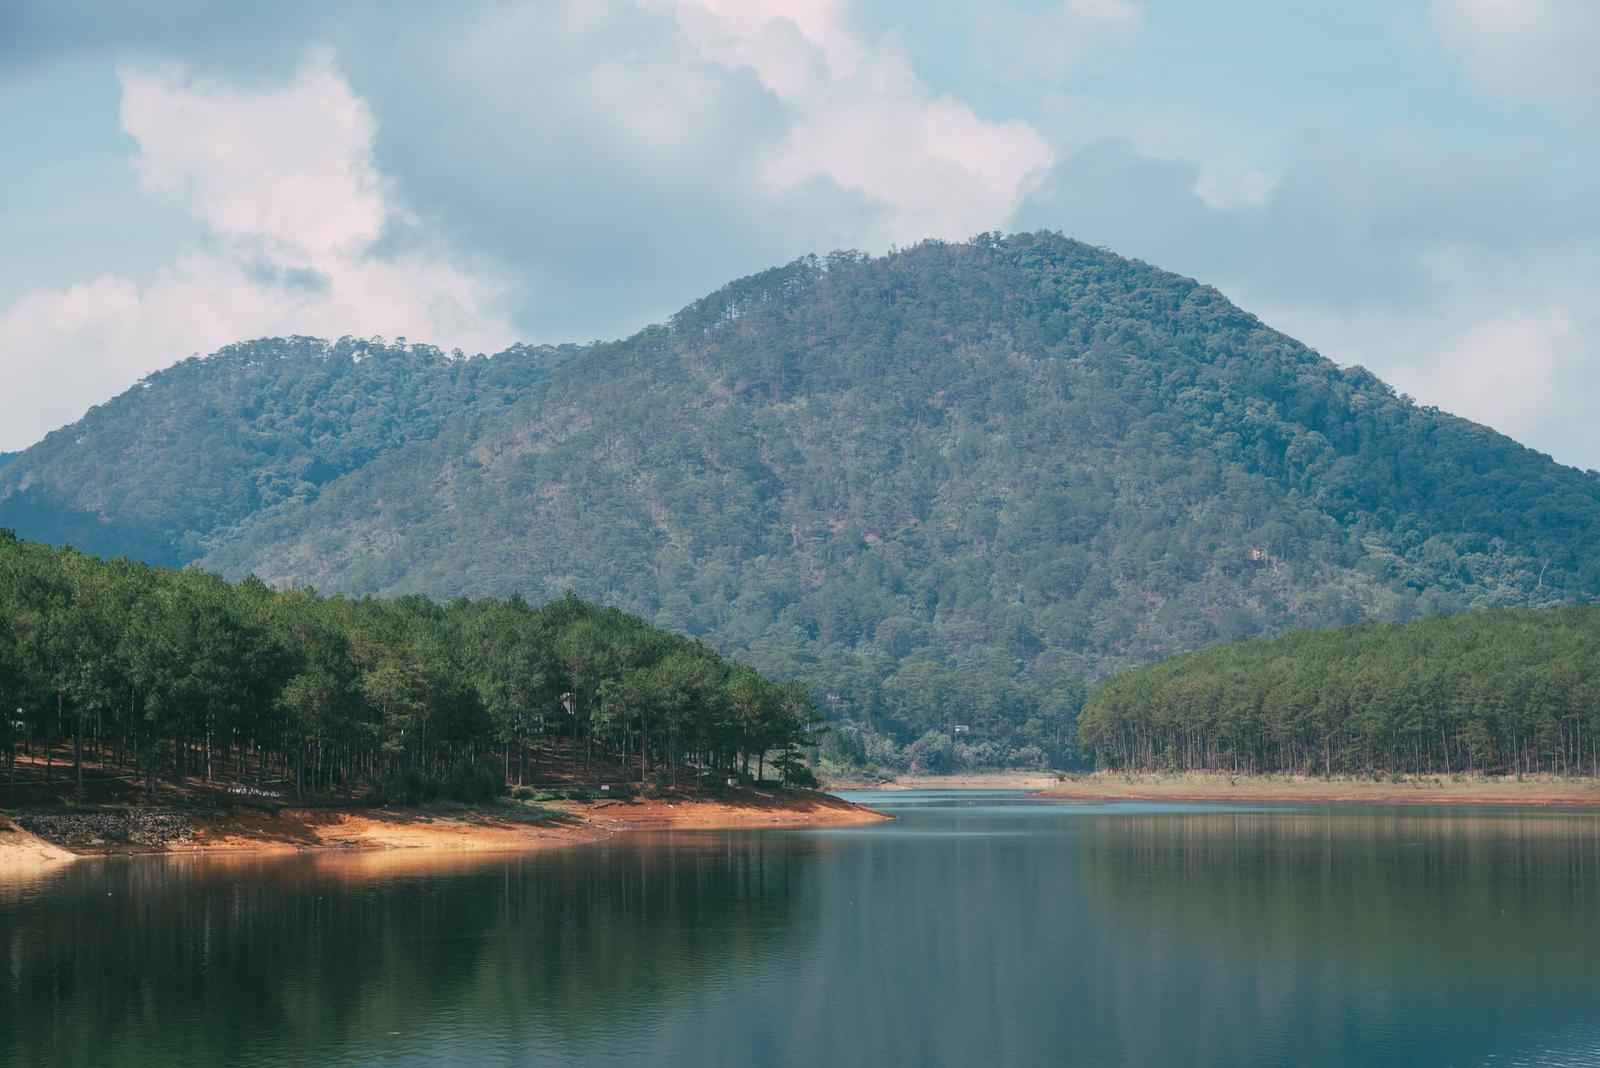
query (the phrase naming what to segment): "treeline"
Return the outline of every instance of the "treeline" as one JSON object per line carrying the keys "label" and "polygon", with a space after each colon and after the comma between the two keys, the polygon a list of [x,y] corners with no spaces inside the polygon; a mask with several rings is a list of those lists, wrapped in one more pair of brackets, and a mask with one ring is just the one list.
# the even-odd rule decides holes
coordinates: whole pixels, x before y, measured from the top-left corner
{"label": "treeline", "polygon": [[1600,607],[1584,606],[1547,611],[1500,609],[1399,624],[1373,624],[1320,632],[1306,631],[1221,646],[1112,676],[1093,692],[1078,722],[1079,739],[1101,766],[1144,769],[1319,773],[1507,773],[1600,774]]}
{"label": "treeline", "polygon": [[535,609],[518,597],[437,604],[423,597],[349,599],[273,589],[252,578],[236,584],[197,570],[175,571],[30,543],[0,529],[0,738],[12,782],[20,744],[42,744],[47,762],[69,741],[78,779],[86,757],[144,778],[153,795],[158,778],[288,782],[297,794],[377,792],[386,796],[494,793],[542,768],[580,779],[620,765],[633,778],[671,784],[685,764],[761,775],[771,763],[787,782],[808,782],[811,773],[799,754],[821,719],[803,685],[777,682],[726,660],[694,640],[660,630],[638,618],[567,596]]}

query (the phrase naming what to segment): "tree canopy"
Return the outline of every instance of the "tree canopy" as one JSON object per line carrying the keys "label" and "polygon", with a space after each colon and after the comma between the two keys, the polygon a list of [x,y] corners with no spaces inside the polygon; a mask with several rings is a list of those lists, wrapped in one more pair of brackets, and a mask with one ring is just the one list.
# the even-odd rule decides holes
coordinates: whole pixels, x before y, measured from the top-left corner
{"label": "tree canopy", "polygon": [[518,597],[436,603],[416,595],[393,599],[322,597],[309,590],[274,591],[254,578],[234,584],[199,570],[174,571],[25,542],[0,529],[0,740],[12,768],[19,743],[74,741],[79,767],[85,747],[111,766],[135,769],[153,788],[159,777],[288,780],[295,790],[349,794],[365,790],[416,797],[445,788],[458,795],[490,795],[526,775],[532,758],[566,752],[573,777],[597,776],[600,764],[642,781],[653,773],[670,780],[685,763],[742,771],[772,755],[776,769],[801,782],[809,776],[797,755],[819,718],[804,686],[780,683],[724,659],[701,643],[568,595],[535,609]]}
{"label": "tree canopy", "polygon": [[1110,677],[1093,692],[1079,720],[1079,739],[1105,765],[1114,767],[1318,773],[1453,772],[1600,774],[1600,607],[1582,606],[1546,611],[1498,609],[1402,624],[1371,624],[1319,632],[1303,631],[1220,646]]}

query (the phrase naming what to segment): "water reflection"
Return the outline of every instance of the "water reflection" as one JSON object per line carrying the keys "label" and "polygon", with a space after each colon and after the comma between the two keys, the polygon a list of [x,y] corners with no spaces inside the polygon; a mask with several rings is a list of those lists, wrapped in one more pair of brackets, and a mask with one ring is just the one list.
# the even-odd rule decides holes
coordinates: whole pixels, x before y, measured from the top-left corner
{"label": "water reflection", "polygon": [[897,822],[841,831],[665,834],[524,857],[367,854],[266,861],[215,859],[84,863],[0,895],[0,1063],[526,1063],[553,1064],[1585,1064],[1600,1041],[1600,812],[1047,803],[1001,795],[893,796]]}
{"label": "water reflection", "polygon": [[[1102,1010],[1131,1033],[1136,1027],[1119,992],[1137,988],[1167,1009],[1168,1031],[1187,1031],[1206,1049],[1299,1062],[1480,1063],[1487,1057],[1535,1050],[1553,1036],[1573,1029],[1591,1048],[1600,1038],[1600,977],[1594,953],[1600,946],[1600,814],[1514,811],[1335,808],[1310,812],[1243,812],[1173,817],[1133,815],[1087,826],[1078,873],[1112,940],[1162,956],[1167,965],[1155,974],[1127,953],[1106,958]],[[1561,1063],[1558,1057],[1536,1056],[1530,1063]],[[1248,1044],[1236,1029],[1249,1024]]]}
{"label": "water reflection", "polygon": [[795,854],[777,841],[751,840],[732,850],[694,839],[529,855],[357,854],[258,860],[222,857],[83,862],[0,900],[0,1062],[22,1064],[319,1063],[348,1057],[420,1061],[449,1046],[509,1056],[532,1041],[574,1048],[621,1027],[637,1029],[706,977],[750,970],[793,929]]}

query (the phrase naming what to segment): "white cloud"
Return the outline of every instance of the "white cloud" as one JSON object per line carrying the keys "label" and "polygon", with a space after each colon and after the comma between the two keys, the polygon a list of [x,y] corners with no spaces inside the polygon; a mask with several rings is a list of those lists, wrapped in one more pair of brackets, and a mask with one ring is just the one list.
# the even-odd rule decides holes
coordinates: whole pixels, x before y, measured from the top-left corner
{"label": "white cloud", "polygon": [[1005,225],[1028,188],[1054,161],[1053,150],[1029,123],[1019,120],[997,122],[980,117],[963,101],[933,92],[918,76],[892,36],[867,43],[849,30],[842,3],[826,0],[798,3],[677,0],[678,20],[703,59],[734,69],[749,69],[786,109],[787,136],[765,156],[760,173],[774,196],[821,179],[866,197],[878,209],[875,224],[859,238],[865,247],[878,248],[934,237],[959,238]]}
{"label": "white cloud", "polygon": [[[1600,334],[1600,308],[1585,294],[1582,279],[1593,275],[1593,258],[1559,257],[1556,270],[1531,278],[1532,266],[1520,259],[1495,264],[1483,259],[1469,260],[1471,275],[1423,297],[1416,306],[1334,308],[1308,301],[1254,296],[1246,283],[1224,289],[1272,326],[1308,343],[1341,365],[1360,364],[1417,401],[1477,421],[1570,465],[1600,468],[1600,424],[1592,416],[1592,399],[1600,390],[1600,353],[1592,340]],[[1554,278],[1564,270],[1571,275],[1564,284]]]}
{"label": "white cloud", "polygon": [[1515,304],[1486,313],[1473,309],[1492,305],[1492,294],[1479,294],[1479,299],[1435,310],[1444,325],[1443,332],[1427,333],[1414,322],[1398,321],[1388,327],[1394,342],[1383,351],[1369,352],[1368,367],[1420,401],[1490,426],[1561,461],[1584,466],[1600,466],[1600,428],[1592,418],[1591,398],[1600,387],[1600,365],[1592,339],[1600,317],[1583,309],[1579,301],[1561,301],[1557,293],[1544,303]]}
{"label": "white cloud", "polygon": [[0,312],[0,342],[9,387],[0,398],[0,447],[20,447],[77,416],[91,403],[192,352],[210,352],[232,341],[275,334],[398,335],[474,350],[500,348],[515,334],[496,309],[504,287],[487,275],[457,266],[437,248],[379,254],[377,242],[406,221],[372,161],[375,122],[325,58],[317,58],[284,85],[249,90],[185,78],[175,70],[123,72],[123,129],[139,143],[134,167],[148,196],[175,201],[205,226],[208,238],[142,284],[112,275],[63,289],[29,291]]}
{"label": "white cloud", "polygon": [[1033,81],[1041,77],[1058,81],[1097,54],[1131,43],[1144,28],[1145,6],[1126,0],[1062,0],[1054,5],[1037,11],[1004,4],[988,5],[976,26],[979,59],[998,78],[1016,82]]}
{"label": "white cloud", "polygon": [[669,0],[701,58],[730,68],[741,67],[753,70],[767,89],[783,99],[796,99],[816,90],[829,78],[848,78],[865,58],[867,51],[846,25],[846,3],[833,0]]}
{"label": "white cloud", "polygon": [[1428,348],[1420,360],[1403,370],[1400,376],[1426,391],[1431,402],[1472,419],[1495,423],[1508,433],[1525,439],[1559,407],[1560,387],[1584,361],[1585,347],[1571,311],[1561,306],[1531,310],[1513,308],[1454,332]]}
{"label": "white cloud", "polygon": [[1479,84],[1498,96],[1547,103],[1588,124],[1600,117],[1600,79],[1595,70],[1595,56],[1600,53],[1600,5],[1591,0],[1432,0],[1428,13],[1436,29]]}
{"label": "white cloud", "polygon": [[290,85],[266,92],[239,90],[212,82],[187,81],[175,72],[122,72],[122,128],[141,145],[135,163],[141,189],[150,195],[179,202],[218,235],[266,240],[288,255],[307,257],[360,251],[376,240],[389,214],[382,183],[369,158],[376,127],[367,107],[337,75],[325,55],[313,60]]}

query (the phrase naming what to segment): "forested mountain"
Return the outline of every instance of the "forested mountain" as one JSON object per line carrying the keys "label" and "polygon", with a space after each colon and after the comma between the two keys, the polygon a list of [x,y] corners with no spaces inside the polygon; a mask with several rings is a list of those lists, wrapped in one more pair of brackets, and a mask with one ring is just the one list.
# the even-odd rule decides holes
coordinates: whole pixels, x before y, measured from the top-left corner
{"label": "forested mountain", "polygon": [[293,336],[233,345],[205,359],[193,357],[151,377],[28,450],[26,463],[0,474],[0,525],[23,529],[30,537],[112,555],[127,554],[158,564],[177,565],[200,557],[208,540],[245,518],[315,497],[321,487],[384,453],[433,436],[449,419],[470,411],[491,411],[527,390],[561,354],[560,350],[517,347],[492,360],[448,355],[430,346],[345,339],[335,342]]}
{"label": "forested mountain", "polygon": [[[1341,369],[1196,282],[1048,233],[926,244],[881,257],[813,257],[736,282],[625,341],[468,360],[427,359],[390,387],[397,427],[415,395],[433,403],[421,424],[366,448],[336,448],[362,421],[367,364],[411,366],[390,350],[346,373],[340,421],[319,440],[271,370],[234,353],[180,366],[195,382],[169,394],[228,397],[191,442],[173,399],[159,424],[145,395],[166,395],[163,375],[50,438],[0,472],[0,519],[28,536],[52,537],[53,507],[127,523],[129,552],[146,522],[185,558],[233,575],[348,592],[558,596],[568,589],[697,636],[770,672],[806,678],[847,719],[905,745],[930,728],[967,724],[965,760],[990,762],[1058,756],[1090,678],[1240,636],[1496,605],[1559,605],[1600,595],[1600,478],[1561,466],[1493,431],[1402,398],[1363,369]],[[259,489],[251,474],[260,456],[229,437],[259,393],[277,399],[246,422],[252,434],[293,425],[279,470],[334,454],[318,477]]]}
{"label": "forested mountain", "polygon": [[1451,773],[1473,771],[1600,775],[1600,607],[1576,606],[1552,611],[1501,609],[1400,624],[1372,624],[1227,644],[1114,676],[1095,689],[1079,721],[1082,741],[1109,767],[1246,771]]}

